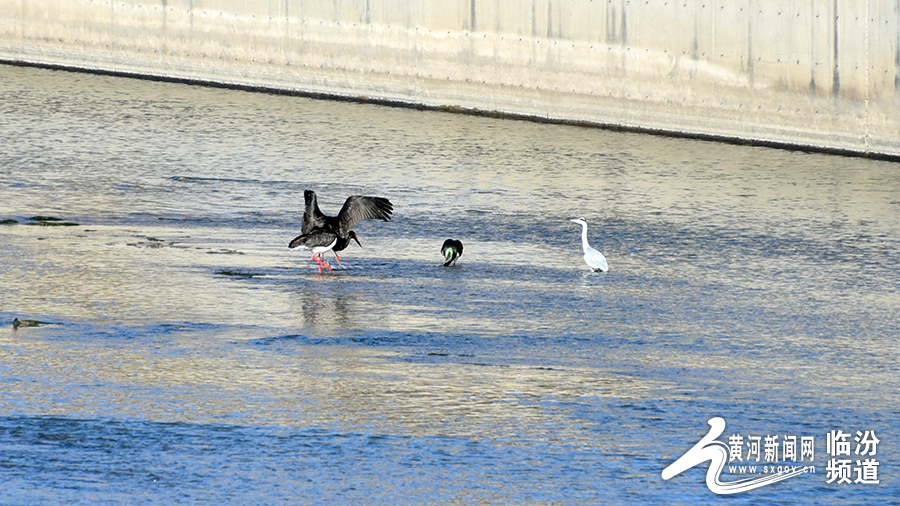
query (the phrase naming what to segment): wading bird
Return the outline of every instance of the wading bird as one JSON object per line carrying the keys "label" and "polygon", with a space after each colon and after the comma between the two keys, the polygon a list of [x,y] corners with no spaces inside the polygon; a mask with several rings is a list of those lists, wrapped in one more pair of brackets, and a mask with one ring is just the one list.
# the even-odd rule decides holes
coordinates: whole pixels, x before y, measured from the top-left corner
{"label": "wading bird", "polygon": [[303,234],[293,239],[289,244],[289,249],[299,249],[312,251],[312,258],[318,265],[319,274],[323,266],[327,267],[330,272],[332,270],[329,264],[320,258],[326,251],[330,250],[336,245],[338,238],[337,234],[332,230],[325,228],[318,228],[307,234]]}
{"label": "wading bird", "polygon": [[580,224],[582,227],[582,244],[584,252],[584,262],[594,271],[599,271],[604,272],[608,271],[608,264],[606,259],[603,254],[589,245],[587,235],[587,224],[585,218],[576,218],[569,221]]}
{"label": "wading bird", "polygon": [[305,249],[313,252],[313,258],[318,264],[320,273],[323,266],[331,270],[330,265],[324,261],[324,253],[330,250],[334,252],[340,263],[337,251],[341,251],[347,247],[351,239],[362,247],[352,227],[365,219],[379,219],[390,222],[393,206],[389,200],[381,197],[361,196],[349,196],[337,216],[328,216],[321,212],[318,206],[315,192],[308,190],[304,191],[305,209],[301,229],[301,235],[293,239],[289,244],[290,249]]}
{"label": "wading bird", "polygon": [[324,261],[324,253],[331,250],[340,261],[336,251],[340,251],[346,248],[352,238],[361,246],[354,231],[349,231],[348,238],[343,239],[327,227],[313,229],[310,233],[299,236],[292,240],[288,247],[292,249],[303,249],[312,251],[313,255],[312,259],[316,261],[318,265],[320,274],[323,266],[327,268],[331,271],[330,265]]}
{"label": "wading bird", "polygon": [[335,255],[340,264],[340,259],[338,253],[339,251],[343,251],[350,243],[351,239],[357,243],[361,249],[362,246],[355,232],[351,230],[348,234],[348,238],[342,238],[338,237],[337,243],[335,245],[331,250]]}
{"label": "wading bird", "polygon": [[455,262],[463,253],[463,245],[461,241],[452,239],[446,239],[441,248],[441,252],[445,259],[444,268],[456,263]]}

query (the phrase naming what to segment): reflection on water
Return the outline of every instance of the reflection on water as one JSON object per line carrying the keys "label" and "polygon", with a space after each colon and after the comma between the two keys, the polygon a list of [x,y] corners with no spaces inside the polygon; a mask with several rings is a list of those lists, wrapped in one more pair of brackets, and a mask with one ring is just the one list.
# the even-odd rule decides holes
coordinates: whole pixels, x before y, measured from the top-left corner
{"label": "reflection on water", "polygon": [[[667,483],[659,473],[706,433],[706,419],[723,415],[731,432],[816,434],[822,455],[827,430],[876,430],[884,444],[882,485],[843,487],[824,484],[825,460],[818,461],[820,475],[731,500],[832,503],[881,502],[897,496],[892,442],[898,440],[898,355],[900,171],[889,163],[465,116],[9,67],[0,69],[0,219],[17,220],[0,228],[0,321],[34,317],[55,325],[0,330],[0,468],[4,474],[3,503],[111,502],[254,502],[435,503],[691,503],[712,501],[699,468]],[[303,189],[316,189],[323,211],[335,213],[349,194],[384,195],[396,205],[393,222],[364,222],[356,228],[364,248],[350,247],[333,273],[319,274],[309,257],[286,249],[300,227]],[[580,228],[567,219],[585,215],[591,243],[610,259],[609,273],[590,273],[581,260]],[[466,249],[456,268],[441,268],[440,244],[448,237],[462,238]],[[37,214],[80,223],[73,227],[28,225]]]}

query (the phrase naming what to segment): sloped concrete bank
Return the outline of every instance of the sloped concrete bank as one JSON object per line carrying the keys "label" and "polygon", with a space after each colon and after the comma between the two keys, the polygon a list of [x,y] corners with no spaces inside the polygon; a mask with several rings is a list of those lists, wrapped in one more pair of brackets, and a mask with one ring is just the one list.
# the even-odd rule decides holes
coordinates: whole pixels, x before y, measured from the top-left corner
{"label": "sloped concrete bank", "polygon": [[320,2],[297,0],[246,1],[240,0],[0,0],[0,61],[21,64],[409,106],[473,112],[884,158],[900,159],[900,8],[896,2],[817,0],[788,3],[766,0],[720,1],[620,0],[519,0],[495,2],[480,0],[367,0]]}

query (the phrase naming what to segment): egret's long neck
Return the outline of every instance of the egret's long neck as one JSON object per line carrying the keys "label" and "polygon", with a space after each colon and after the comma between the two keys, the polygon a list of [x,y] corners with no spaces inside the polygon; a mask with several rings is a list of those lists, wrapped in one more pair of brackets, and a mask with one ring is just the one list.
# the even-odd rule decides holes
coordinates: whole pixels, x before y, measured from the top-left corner
{"label": "egret's long neck", "polygon": [[582,224],[582,237],[583,249],[585,253],[588,251],[589,245],[587,235],[587,224]]}

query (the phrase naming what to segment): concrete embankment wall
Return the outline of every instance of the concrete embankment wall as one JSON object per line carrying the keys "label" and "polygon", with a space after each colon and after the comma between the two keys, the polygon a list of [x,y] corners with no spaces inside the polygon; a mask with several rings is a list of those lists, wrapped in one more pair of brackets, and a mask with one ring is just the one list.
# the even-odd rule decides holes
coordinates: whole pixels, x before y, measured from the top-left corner
{"label": "concrete embankment wall", "polygon": [[67,67],[437,107],[454,107],[530,117],[900,158],[900,7],[896,0],[337,0],[0,0],[0,61]]}

